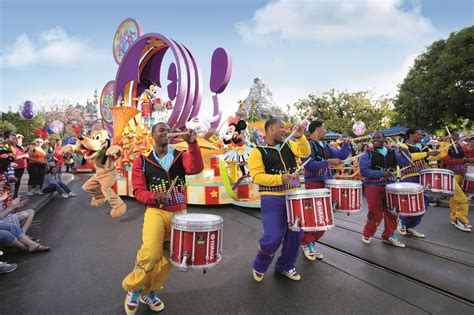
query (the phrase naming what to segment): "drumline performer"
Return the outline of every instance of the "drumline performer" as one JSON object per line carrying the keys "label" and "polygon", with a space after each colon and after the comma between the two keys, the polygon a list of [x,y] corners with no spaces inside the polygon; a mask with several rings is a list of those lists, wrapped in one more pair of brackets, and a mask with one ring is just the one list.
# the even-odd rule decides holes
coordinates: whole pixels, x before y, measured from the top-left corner
{"label": "drumline performer", "polygon": [[[466,163],[470,163],[474,162],[474,159],[465,157],[465,154],[461,145],[456,143],[447,150],[447,154],[441,161],[442,167],[452,171],[455,173],[454,184],[454,195],[449,199],[450,211],[451,209],[450,216],[451,224],[455,225],[455,227],[464,232],[471,232],[472,226],[469,222],[468,216],[469,206],[467,198],[461,187],[464,174],[466,174],[467,170]],[[455,131],[451,133],[452,141],[457,142],[459,139],[459,133]],[[441,142],[440,147],[445,147],[449,144]]]}
{"label": "drumline performer", "polygon": [[[400,146],[408,151],[413,162],[412,166],[402,171],[402,182],[420,183],[419,172],[424,169],[428,168],[428,162],[427,158],[430,157],[433,161],[439,155],[440,151],[431,150],[427,147],[423,147],[421,143],[423,136],[419,129],[411,128],[406,131],[405,138],[406,140]],[[415,237],[424,238],[425,235],[415,230],[415,227],[420,224],[423,214],[416,216],[409,216],[399,215],[399,221],[398,232],[403,235],[407,234]],[[428,209],[428,198],[425,194],[425,209]]]}
{"label": "drumline performer", "polygon": [[[188,143],[188,152],[181,152],[169,147],[169,136],[170,128],[166,123],[161,122],[153,125],[152,132],[155,143],[154,150],[147,156],[140,156],[133,161],[132,174],[133,192],[136,200],[146,205],[142,235],[143,244],[137,254],[134,270],[124,278],[122,285],[124,290],[128,291],[124,305],[127,314],[135,314],[139,301],[148,305],[152,311],[160,311],[164,309],[164,304],[156,295],[158,291],[162,290],[165,281],[172,266],[169,261],[169,249],[164,249],[163,243],[170,240],[171,221],[174,214],[186,213],[185,176],[200,173],[203,169],[203,162],[200,149],[196,139],[196,133],[191,130],[181,137]],[[172,187],[172,182],[177,184]]]}
{"label": "drumline performer", "polygon": [[[307,158],[302,159],[303,163],[310,159],[312,160],[305,165],[305,189],[311,189],[324,188],[324,181],[333,178],[330,167],[335,167],[343,164],[343,160],[350,155],[352,150],[348,140],[344,140],[341,149],[339,150],[331,146],[322,140],[327,132],[323,121],[316,120],[310,123],[308,130],[310,134],[309,144],[311,148],[311,155]],[[315,248],[316,241],[323,236],[325,231],[318,231],[316,232],[305,232],[301,242],[300,249],[304,254],[306,258],[312,261],[316,259],[323,260],[323,254]]]}
{"label": "drumline performer", "polygon": [[[389,212],[387,208],[385,185],[395,182],[396,178],[394,172],[397,166],[405,166],[410,164],[409,160],[397,150],[384,146],[385,142],[385,137],[382,132],[378,131],[374,133],[372,141],[374,149],[366,152],[360,159],[360,168],[363,179],[368,207],[367,221],[363,231],[362,241],[366,244],[370,244],[371,240],[377,229],[382,219],[384,220],[384,230],[382,236],[383,242],[399,247],[405,247],[405,244],[401,242],[396,238],[394,233],[397,227],[397,216]],[[400,148],[409,158],[409,154],[406,149]]]}
{"label": "drumline performer", "polygon": [[294,173],[297,169],[296,157],[307,157],[311,151],[309,144],[303,133],[304,129],[303,125],[295,126],[292,133],[296,141],[285,141],[284,122],[278,118],[271,118],[265,122],[265,139],[268,145],[255,147],[251,152],[248,161],[249,171],[254,183],[258,185],[261,193],[261,210],[264,233],[259,242],[259,249],[253,264],[253,277],[258,282],[262,281],[265,273],[269,267],[278,248],[283,243],[281,254],[275,265],[275,271],[284,275],[293,281],[299,281],[302,277],[295,271],[295,265],[298,255],[299,244],[304,232],[294,232],[289,229],[287,220],[285,194],[300,189],[299,177]]}

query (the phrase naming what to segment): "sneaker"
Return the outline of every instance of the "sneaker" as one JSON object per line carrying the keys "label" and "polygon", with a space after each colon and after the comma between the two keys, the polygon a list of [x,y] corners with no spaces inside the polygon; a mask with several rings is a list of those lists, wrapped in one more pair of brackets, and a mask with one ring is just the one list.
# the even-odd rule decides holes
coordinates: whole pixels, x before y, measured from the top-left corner
{"label": "sneaker", "polygon": [[0,260],[0,273],[8,273],[13,271],[17,269],[17,264],[10,264],[6,262],[1,262]]}
{"label": "sneaker", "polygon": [[149,294],[143,295],[140,298],[140,302],[144,304],[147,304],[152,311],[159,312],[163,310],[165,306],[163,302],[157,297],[155,291],[151,291]]}
{"label": "sneaker", "polygon": [[138,308],[139,301],[141,293],[141,289],[136,291],[128,291],[124,304],[125,311],[127,315],[131,315],[135,314]]}
{"label": "sneaker", "polygon": [[34,196],[35,195],[34,192],[29,191],[25,194],[28,196]]}
{"label": "sneaker", "polygon": [[69,197],[69,195],[67,194],[62,194],[61,197],[63,199],[68,199]]}
{"label": "sneaker", "polygon": [[406,247],[405,246],[405,244],[401,242],[392,235],[392,236],[387,239],[383,239],[384,242],[391,245],[402,248]]}
{"label": "sneaker", "polygon": [[471,228],[466,224],[465,224],[459,220],[456,220],[455,224],[454,222],[455,227],[462,231],[467,232],[471,232],[472,228]]}
{"label": "sneaker", "polygon": [[44,192],[40,190],[37,190],[33,192],[35,195],[44,195]]}
{"label": "sneaker", "polygon": [[371,242],[371,237],[362,236],[362,239],[363,243],[368,244],[372,243]]}
{"label": "sneaker", "polygon": [[316,249],[315,244],[316,246],[316,242],[313,242],[312,244],[312,248],[315,256],[317,260],[323,260],[323,255],[320,251]]}
{"label": "sneaker", "polygon": [[284,275],[291,280],[295,281],[299,281],[301,280],[301,276],[296,271],[294,267],[293,269],[280,273]]}
{"label": "sneaker", "polygon": [[77,195],[75,193],[71,192],[67,195],[70,197],[76,197]]}
{"label": "sneaker", "polygon": [[409,228],[405,231],[411,236],[412,236],[420,238],[425,238],[425,234],[419,232],[413,229]]}
{"label": "sneaker", "polygon": [[407,234],[407,230],[406,225],[402,222],[400,220],[397,228],[398,232],[402,235],[406,235]]}
{"label": "sneaker", "polygon": [[264,274],[264,273],[257,272],[254,268],[253,270],[253,276],[255,280],[255,281],[260,282],[263,280]]}
{"label": "sneaker", "polygon": [[300,245],[300,251],[302,251],[307,259],[311,261],[317,260],[316,259],[316,258],[313,247],[312,243],[308,243],[310,244]]}
{"label": "sneaker", "polygon": [[427,204],[431,207],[436,207],[437,205],[437,203],[435,202],[431,203],[429,203]]}

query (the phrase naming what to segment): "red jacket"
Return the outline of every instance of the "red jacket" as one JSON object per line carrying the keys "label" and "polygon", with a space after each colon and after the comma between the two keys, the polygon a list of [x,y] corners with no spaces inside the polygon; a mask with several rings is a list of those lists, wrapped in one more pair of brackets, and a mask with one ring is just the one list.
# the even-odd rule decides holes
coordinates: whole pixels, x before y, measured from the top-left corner
{"label": "red jacket", "polygon": [[[184,170],[184,174],[179,174],[180,180],[171,194],[173,200],[172,204],[163,205],[162,209],[169,211],[175,211],[186,208],[186,202],[184,192],[184,175],[191,175],[200,173],[204,167],[200,149],[198,144],[194,143],[189,145],[187,153],[185,151],[176,153],[174,159],[168,172],[165,170],[152,158],[139,156],[134,162],[132,168],[132,183],[134,196],[138,201],[147,205],[147,207],[156,207],[159,205],[155,199],[156,192],[166,192],[171,185],[170,174],[174,169],[174,172]],[[154,191],[150,191],[150,181],[147,185],[147,175],[145,172],[144,161],[148,167],[156,168],[157,173],[166,174],[163,178],[157,178],[158,185],[153,185]],[[163,184],[159,186],[160,180]],[[175,165],[180,162],[182,165]]]}

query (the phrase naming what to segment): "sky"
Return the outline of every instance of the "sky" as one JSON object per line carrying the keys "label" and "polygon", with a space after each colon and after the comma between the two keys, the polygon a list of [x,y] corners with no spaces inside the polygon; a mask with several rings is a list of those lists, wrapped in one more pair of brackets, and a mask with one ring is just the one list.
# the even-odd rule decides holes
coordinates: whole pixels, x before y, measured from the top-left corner
{"label": "sky", "polygon": [[376,95],[397,95],[397,85],[401,83],[417,55],[421,53],[435,40],[447,38],[450,33],[474,24],[474,0],[272,0],[169,1],[55,0],[0,0],[0,111],[7,111],[10,106],[15,109],[26,99],[41,105],[64,99],[82,103],[92,98],[95,88],[100,93],[107,82],[114,79],[118,66],[113,59],[112,44],[116,29],[124,19],[131,17],[141,22],[145,32],[161,33],[187,46],[201,65],[203,84],[203,108],[211,108],[211,93],[209,89],[210,61],[214,48],[223,47],[232,55],[233,68],[232,77],[227,88],[219,97],[226,116],[238,109],[237,100],[246,98],[255,77],[261,77],[273,93],[274,101],[279,105],[292,104],[312,93],[321,93],[332,88],[342,91],[370,90]]}

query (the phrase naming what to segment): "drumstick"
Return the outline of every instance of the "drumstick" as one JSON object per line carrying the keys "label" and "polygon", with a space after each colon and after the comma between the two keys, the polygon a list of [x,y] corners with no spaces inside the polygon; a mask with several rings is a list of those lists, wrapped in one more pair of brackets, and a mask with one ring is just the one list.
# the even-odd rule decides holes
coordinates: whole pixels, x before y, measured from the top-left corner
{"label": "drumstick", "polygon": [[[173,181],[170,187],[167,191],[165,195],[167,197],[169,197],[171,194],[171,192],[175,185],[179,177],[177,175],[176,177]],[[163,206],[163,204],[159,204],[159,208],[162,208]]]}
{"label": "drumstick", "polygon": [[451,146],[452,144],[454,147],[454,149],[457,154],[459,153],[459,152],[456,146],[455,147],[454,145],[455,143],[451,136],[451,134],[447,126],[445,127],[447,131],[449,137],[451,137]]}
{"label": "drumstick", "polygon": [[[297,132],[299,128],[294,130],[293,130],[287,138],[285,139],[280,148],[282,148],[285,144],[286,143],[287,143],[294,134],[295,133]],[[301,122],[298,126],[301,126],[302,122],[303,122],[308,119],[311,115],[307,115]],[[294,128],[296,126],[295,124]]]}
{"label": "drumstick", "polygon": [[190,133],[186,131],[187,132],[182,132],[170,133],[169,132],[168,137],[173,137],[182,136]]}
{"label": "drumstick", "polygon": [[355,156],[354,156],[349,159],[351,162],[356,160],[360,157],[366,153],[364,152],[363,152],[359,154]]}
{"label": "drumstick", "polygon": [[305,165],[310,162],[311,158],[310,158],[307,160],[296,169],[295,172],[291,173],[293,174],[296,174],[303,169],[304,169]]}
{"label": "drumstick", "polygon": [[166,194],[167,198],[171,193],[171,192],[175,185],[179,177],[177,176],[176,176],[171,185]]}

